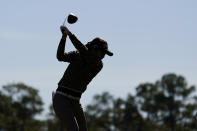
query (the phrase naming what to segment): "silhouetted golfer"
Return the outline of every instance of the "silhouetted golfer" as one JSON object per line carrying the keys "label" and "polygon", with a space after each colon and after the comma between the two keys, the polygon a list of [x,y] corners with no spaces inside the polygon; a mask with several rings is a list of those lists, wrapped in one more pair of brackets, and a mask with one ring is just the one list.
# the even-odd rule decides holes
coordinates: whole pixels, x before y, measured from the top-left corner
{"label": "silhouetted golfer", "polygon": [[[62,33],[62,37],[59,44],[57,51],[57,59],[60,61],[64,62],[68,62],[69,64],[62,78],[58,83],[58,87],[55,94],[53,98],[53,106],[56,114],[64,124],[67,130],[70,131],[87,131],[86,121],[83,110],[80,103],[80,99],[83,92],[86,90],[87,86],[91,81],[98,73],[102,69],[103,65],[102,60],[106,54],[112,57],[113,53],[108,50],[107,42],[104,40],[100,38],[96,38],[84,45],[69,31],[67,27],[63,26],[60,27]],[[77,51],[65,52],[65,46],[67,35],[70,39]]]}

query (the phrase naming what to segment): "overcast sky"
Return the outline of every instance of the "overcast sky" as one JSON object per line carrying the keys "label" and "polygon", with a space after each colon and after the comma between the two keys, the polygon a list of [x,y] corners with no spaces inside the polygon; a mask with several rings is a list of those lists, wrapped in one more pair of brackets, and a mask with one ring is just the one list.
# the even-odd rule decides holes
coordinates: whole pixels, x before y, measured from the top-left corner
{"label": "overcast sky", "polygon": [[[31,0],[33,1],[21,0],[14,1],[6,0],[1,0],[0,5],[0,61],[0,86],[15,82],[22,82],[33,87],[38,89],[41,96],[45,104],[46,110],[51,102],[51,92],[57,88],[57,84],[64,72],[68,64],[56,61],[56,52],[61,36],[59,28],[66,16],[71,12],[78,16],[78,22],[72,25],[67,25],[70,30],[85,44],[89,41],[96,37],[100,37],[104,39],[108,42],[110,50],[115,53],[113,57],[104,57],[104,67],[97,77],[95,77],[82,97],[81,101],[84,106],[90,103],[93,95],[104,91],[108,91],[116,97],[120,97],[124,98],[129,93],[135,93],[135,88],[138,84],[146,82],[154,82],[159,79],[166,73],[175,73],[179,75],[183,75],[187,80],[190,85],[197,85],[197,16],[197,1],[195,0],[119,0],[98,0],[100,1],[85,0],[81,1],[73,0],[68,1],[64,0]],[[69,39],[66,46],[66,51],[75,50]]]}

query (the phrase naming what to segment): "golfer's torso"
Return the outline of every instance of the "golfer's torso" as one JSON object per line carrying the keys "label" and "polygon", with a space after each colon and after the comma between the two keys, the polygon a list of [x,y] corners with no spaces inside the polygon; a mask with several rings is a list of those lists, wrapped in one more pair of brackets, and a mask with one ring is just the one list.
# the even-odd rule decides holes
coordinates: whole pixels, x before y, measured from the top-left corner
{"label": "golfer's torso", "polygon": [[102,61],[98,60],[96,60],[92,57],[90,55],[89,59],[87,56],[86,59],[88,58],[88,64],[79,54],[76,56],[76,60],[70,63],[65,72],[62,78],[58,84],[60,86],[62,86],[70,88],[77,90],[81,92],[84,92],[86,90],[87,86],[91,81],[98,73],[101,69],[102,69],[103,65]]}

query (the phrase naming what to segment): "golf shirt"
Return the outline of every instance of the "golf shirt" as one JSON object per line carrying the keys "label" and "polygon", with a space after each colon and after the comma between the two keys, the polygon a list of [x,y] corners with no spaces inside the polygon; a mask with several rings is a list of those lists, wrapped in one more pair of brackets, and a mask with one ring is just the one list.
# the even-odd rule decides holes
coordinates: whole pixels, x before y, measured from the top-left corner
{"label": "golf shirt", "polygon": [[[77,50],[78,51],[73,51],[66,53],[64,53],[64,57],[60,60],[62,61],[70,63],[64,73],[63,77],[61,79],[58,84],[58,88],[57,90],[61,92],[67,93],[71,92],[71,94],[66,94],[68,95],[72,95],[72,92],[77,93],[82,93],[86,90],[87,86],[95,76],[99,73],[103,66],[103,65],[102,61],[95,56],[91,54],[91,53],[86,46],[81,43],[74,35],[69,36],[69,37],[71,41]],[[65,44],[66,40],[62,39],[60,40],[60,44]]]}

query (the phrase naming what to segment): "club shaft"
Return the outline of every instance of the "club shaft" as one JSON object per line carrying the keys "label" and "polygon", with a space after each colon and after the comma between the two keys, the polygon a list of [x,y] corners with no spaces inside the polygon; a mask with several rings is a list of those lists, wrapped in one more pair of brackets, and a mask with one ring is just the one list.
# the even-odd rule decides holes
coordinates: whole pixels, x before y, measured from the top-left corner
{"label": "club shaft", "polygon": [[65,18],[63,23],[63,27],[64,26],[67,19],[68,18]]}

